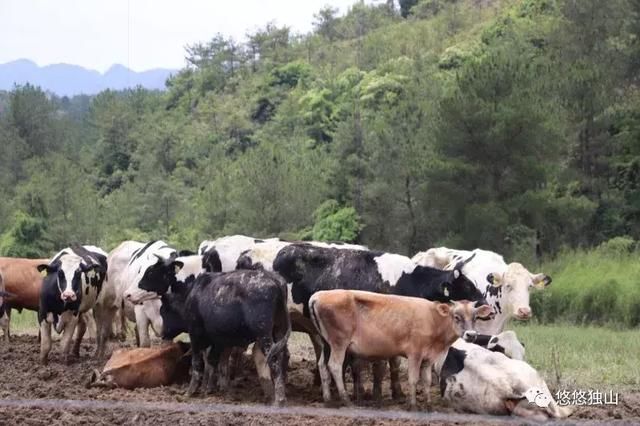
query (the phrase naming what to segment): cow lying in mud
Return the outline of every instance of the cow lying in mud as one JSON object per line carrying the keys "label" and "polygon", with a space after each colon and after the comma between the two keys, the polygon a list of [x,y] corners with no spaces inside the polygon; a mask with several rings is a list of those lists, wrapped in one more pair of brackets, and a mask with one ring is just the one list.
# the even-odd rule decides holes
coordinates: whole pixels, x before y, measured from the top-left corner
{"label": "cow lying in mud", "polygon": [[188,353],[191,345],[181,342],[151,348],[120,349],[114,352],[101,372],[94,370],[86,387],[124,388],[128,389],[157,387],[172,384],[188,377]]}
{"label": "cow lying in mud", "polygon": [[[330,402],[330,371],[343,403],[350,406],[350,401],[346,393],[343,380],[343,364],[347,352],[357,357],[372,359],[387,359],[400,356],[408,358],[408,373],[411,409],[417,408],[416,397],[416,385],[420,376],[427,391],[427,399],[430,403],[429,391],[431,384],[431,366],[440,356],[446,356],[448,348],[467,330],[473,329],[476,319],[490,315],[492,309],[487,305],[474,308],[470,302],[454,302],[453,306],[412,297],[378,294],[370,292],[350,290],[317,291],[309,300],[310,316],[326,344],[318,365],[322,381],[322,391],[325,402]],[[326,358],[330,348],[330,357]]]}
{"label": "cow lying in mud", "polygon": [[[226,390],[228,383],[228,358],[234,347],[245,347],[254,341],[253,354],[261,384],[267,397],[274,397],[274,404],[281,405],[285,403],[285,377],[288,360],[287,342],[291,331],[291,326],[287,309],[287,288],[284,282],[275,274],[264,271],[243,271],[224,273],[202,274],[194,282],[174,287],[172,292],[162,295],[161,313],[163,324],[163,338],[170,339],[183,332],[189,332],[192,348],[192,366],[191,381],[187,392],[188,396],[194,395],[200,387],[204,373],[204,355],[208,348],[207,360],[210,365],[218,368],[218,384],[221,390]],[[213,392],[214,385],[211,374],[206,391]],[[148,286],[147,291],[153,291]]]}
{"label": "cow lying in mud", "polygon": [[571,410],[567,407],[560,407],[554,400],[546,384],[537,371],[524,361],[511,359],[500,353],[494,352],[475,344],[458,339],[449,350],[437,360],[434,367],[440,378],[440,389],[442,398],[458,411],[498,415],[515,415],[540,420],[551,418],[562,418],[571,415]]}

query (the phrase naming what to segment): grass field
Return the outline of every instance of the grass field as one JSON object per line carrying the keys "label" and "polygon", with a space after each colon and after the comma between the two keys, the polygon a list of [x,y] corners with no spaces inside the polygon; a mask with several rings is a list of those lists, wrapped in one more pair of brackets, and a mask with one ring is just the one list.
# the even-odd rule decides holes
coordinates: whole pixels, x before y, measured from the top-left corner
{"label": "grass field", "polygon": [[[616,392],[640,388],[640,329],[623,331],[601,327],[581,327],[569,325],[543,325],[533,323],[527,324],[513,324],[521,341],[525,343],[527,360],[533,366],[538,369],[552,389],[584,389],[593,388],[604,391],[612,390]],[[12,318],[12,330],[16,333],[37,334],[36,313],[27,311],[19,315],[14,311]],[[307,336],[293,332],[290,344],[291,351],[308,359],[313,359],[313,351]]]}

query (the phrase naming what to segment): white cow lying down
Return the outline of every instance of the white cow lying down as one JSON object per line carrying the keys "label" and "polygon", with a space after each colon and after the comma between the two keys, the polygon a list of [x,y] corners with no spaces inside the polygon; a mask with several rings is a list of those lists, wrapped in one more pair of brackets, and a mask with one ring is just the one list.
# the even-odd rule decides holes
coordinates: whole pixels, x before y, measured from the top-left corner
{"label": "white cow lying down", "polygon": [[440,378],[440,389],[442,397],[457,410],[481,414],[504,415],[515,415],[540,420],[551,418],[563,418],[569,416],[572,411],[569,407],[560,407],[553,398],[545,382],[536,370],[524,361],[511,359],[498,352],[493,352],[480,346],[458,339],[452,346],[446,356],[439,359],[434,366]]}

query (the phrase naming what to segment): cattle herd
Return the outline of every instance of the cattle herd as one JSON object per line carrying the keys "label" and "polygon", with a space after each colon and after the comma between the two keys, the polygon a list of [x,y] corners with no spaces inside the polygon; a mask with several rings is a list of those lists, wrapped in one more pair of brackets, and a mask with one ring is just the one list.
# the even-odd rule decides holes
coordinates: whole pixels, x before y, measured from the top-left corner
{"label": "cattle herd", "polygon": [[[49,259],[0,258],[0,325],[8,345],[11,310],[37,310],[40,333],[40,361],[46,365],[52,344],[51,328],[61,335],[61,350],[65,363],[76,359],[88,323],[96,321],[96,357],[108,355],[109,340],[126,330],[127,321],[134,322],[137,345],[143,348],[151,346],[149,327],[167,343],[183,333],[189,333],[191,364],[187,397],[202,392],[224,391],[228,387],[231,361],[252,344],[255,367],[264,392],[276,405],[285,404],[289,358],[288,341],[291,331],[308,333],[317,358],[316,383],[326,403],[331,401],[332,384],[344,406],[352,403],[344,385],[345,367],[353,375],[353,396],[358,402],[364,394],[363,369],[373,367],[373,398],[381,400],[383,378],[389,365],[392,398],[404,398],[400,380],[401,358],[406,358],[410,409],[417,409],[416,386],[421,380],[428,404],[433,373],[444,401],[458,410],[483,414],[516,415],[539,419],[567,417],[571,410],[558,406],[538,372],[524,361],[525,349],[513,331],[504,329],[510,319],[527,320],[533,315],[529,303],[530,288],[549,286],[551,278],[541,273],[534,274],[518,263],[507,264],[499,254],[483,250],[463,251],[441,247],[419,252],[412,258],[346,243],[292,242],[235,235],[202,242],[197,252],[179,251],[162,241],[143,242],[125,241],[109,253],[95,246],[70,245]],[[531,404],[527,396],[532,391],[544,394],[545,404]],[[167,345],[166,352],[177,358],[185,352],[182,345]],[[106,364],[113,371],[120,367]]]}

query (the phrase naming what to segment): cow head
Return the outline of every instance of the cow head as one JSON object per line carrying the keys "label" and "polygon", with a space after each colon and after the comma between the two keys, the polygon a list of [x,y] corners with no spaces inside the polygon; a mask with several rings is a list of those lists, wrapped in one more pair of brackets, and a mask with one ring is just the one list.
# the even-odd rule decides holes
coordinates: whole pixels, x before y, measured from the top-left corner
{"label": "cow head", "polygon": [[211,248],[207,250],[202,254],[202,268],[207,272],[222,272],[222,265],[220,257],[218,252],[215,248]]}
{"label": "cow head", "polygon": [[[148,266],[140,266],[135,280],[124,293],[125,299],[135,304],[143,303],[144,301],[156,299],[170,290],[177,282],[176,275],[184,265],[183,261],[177,260],[177,252],[172,252],[166,259],[154,253],[149,258]],[[129,266],[135,268],[135,264]]]}
{"label": "cow head", "polygon": [[464,266],[475,257],[475,253],[465,260],[458,262],[451,271],[447,271],[448,275],[448,280],[442,284],[442,291],[445,297],[449,300],[457,301],[458,300],[468,300],[473,302],[477,302],[477,305],[487,304],[483,294],[471,280],[462,273]]}
{"label": "cow head", "polygon": [[95,278],[97,274],[105,274],[103,266],[98,263],[87,264],[81,257],[71,253],[64,253],[48,264],[42,264],[37,267],[38,271],[44,275],[46,280],[55,280],[60,298],[65,303],[71,303],[79,301],[82,295],[82,280],[84,279],[86,283]]}
{"label": "cow head", "polygon": [[437,305],[437,310],[440,315],[446,317],[451,317],[453,320],[453,324],[455,332],[458,337],[462,336],[467,330],[474,330],[477,319],[485,319],[491,315],[493,309],[487,304],[476,307],[472,302],[466,301],[455,301],[450,304],[446,304],[442,303]]}
{"label": "cow head", "polygon": [[161,300],[160,314],[162,318],[163,327],[162,330],[162,338],[166,340],[171,340],[180,334],[188,331],[187,324],[183,316],[184,308],[187,292],[183,288],[174,292],[163,294]]}
{"label": "cow head", "polygon": [[321,249],[308,244],[293,244],[283,248],[276,257],[273,263],[273,269],[284,277],[288,282],[299,282],[305,277],[316,276],[323,271],[327,264],[326,254]]}
{"label": "cow head", "polygon": [[552,281],[550,277],[542,273],[534,274],[531,273],[519,263],[510,263],[504,273],[490,273],[487,277],[487,281],[491,284],[487,288],[487,293],[501,296],[501,303],[503,311],[519,320],[529,320],[532,314],[529,302],[529,291],[533,288],[544,288],[549,285]]}

